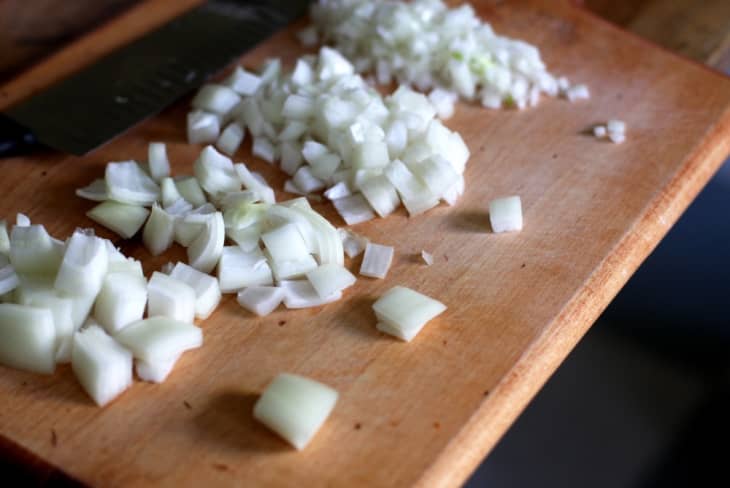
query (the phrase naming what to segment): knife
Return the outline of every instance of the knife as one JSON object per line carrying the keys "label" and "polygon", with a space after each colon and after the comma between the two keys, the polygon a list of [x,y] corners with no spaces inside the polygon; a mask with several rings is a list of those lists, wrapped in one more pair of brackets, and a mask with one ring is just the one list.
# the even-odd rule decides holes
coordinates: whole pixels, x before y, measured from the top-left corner
{"label": "knife", "polygon": [[310,0],[210,0],[112,53],[100,60],[0,114],[0,157],[23,155],[42,145],[76,155],[83,155],[113,138],[146,118],[156,114],[172,103],[201,85],[207,79],[257,44],[305,13]]}

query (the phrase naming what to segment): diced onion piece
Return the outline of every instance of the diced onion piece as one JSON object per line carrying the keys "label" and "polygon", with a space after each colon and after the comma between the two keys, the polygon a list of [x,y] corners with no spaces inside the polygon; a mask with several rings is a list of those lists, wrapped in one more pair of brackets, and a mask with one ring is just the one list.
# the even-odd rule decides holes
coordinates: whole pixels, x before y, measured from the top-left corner
{"label": "diced onion piece", "polygon": [[187,139],[190,144],[210,144],[215,142],[219,136],[220,128],[220,120],[217,115],[199,110],[188,112],[187,119]]}
{"label": "diced onion piece", "polygon": [[593,127],[593,135],[597,138],[603,138],[607,136],[607,130],[606,126],[602,125],[598,125]]}
{"label": "diced onion piece", "polygon": [[291,180],[286,180],[283,190],[288,193],[292,194],[301,195],[307,195],[303,191],[298,188],[296,184]]}
{"label": "diced onion piece", "polygon": [[278,287],[270,286],[250,286],[238,292],[237,301],[242,307],[259,316],[266,316],[272,312],[283,302],[285,294],[284,290]]}
{"label": "diced onion piece", "polygon": [[441,198],[458,180],[460,176],[449,162],[439,155],[435,155],[412,165],[410,168],[414,174],[425,183],[432,195]]}
{"label": "diced onion piece", "polygon": [[166,146],[164,143],[156,142],[151,142],[148,147],[148,160],[150,175],[155,181],[160,182],[170,175],[170,165],[167,154]]}
{"label": "diced onion piece", "polygon": [[196,109],[202,110],[223,116],[229,113],[240,101],[240,97],[238,93],[227,86],[215,84],[205,84],[200,89],[191,102],[192,107]]}
{"label": "diced onion piece", "polygon": [[421,257],[424,262],[427,266],[431,266],[432,265],[434,260],[432,254],[426,251],[427,250],[422,250],[421,253]]}
{"label": "diced onion piece", "polygon": [[102,239],[76,231],[72,236],[69,241],[55,281],[55,289],[73,295],[96,296],[101,289],[108,267],[108,259],[106,249],[106,245]]}
{"label": "diced onion piece", "polygon": [[226,79],[224,83],[240,95],[245,96],[250,96],[255,94],[258,90],[262,81],[260,77],[241,68],[242,67],[237,67],[233,73]]}
{"label": "diced onion piece", "polygon": [[147,283],[144,277],[136,273],[124,272],[114,272],[106,275],[102,288],[96,299],[94,310],[94,317],[101,326],[110,334],[115,334],[129,324],[142,319],[147,303]]}
{"label": "diced onion piece", "polygon": [[148,206],[158,200],[160,191],[158,186],[140,167],[135,161],[125,161],[123,162],[111,162],[106,165],[105,178],[107,189],[109,199],[126,204]]}
{"label": "diced onion piece", "polygon": [[519,196],[512,196],[492,200],[489,205],[489,214],[492,230],[496,233],[515,231],[520,231],[523,226],[523,217],[522,213],[521,200]]}
{"label": "diced onion piece", "polygon": [[278,262],[303,260],[309,256],[309,252],[306,244],[296,225],[292,224],[287,224],[262,234],[261,238],[273,260]]}
{"label": "diced onion piece", "polygon": [[75,334],[72,352],[72,369],[84,389],[98,406],[104,406],[132,385],[132,354],[114,339],[108,335],[98,325],[92,325]]}
{"label": "diced onion piece", "polygon": [[130,205],[113,201],[105,201],[87,212],[87,216],[94,221],[106,227],[121,236],[128,239],[134,236],[144,224],[149,214],[149,210],[141,206]]}
{"label": "diced onion piece", "polygon": [[427,186],[410,171],[404,163],[399,160],[393,160],[384,171],[384,175],[397,190],[405,207],[412,216],[423,212],[437,205],[439,199],[431,193]]}
{"label": "diced onion piece", "polygon": [[208,219],[203,229],[200,233],[191,243],[187,250],[188,260],[190,265],[202,272],[208,273],[214,269],[221,255],[223,249],[225,237],[225,227],[222,214],[217,211],[212,217]]}
{"label": "diced onion piece", "polygon": [[244,163],[236,163],[234,167],[240,181],[246,189],[250,190],[256,193],[263,202],[272,204],[275,203],[275,195],[273,189],[256,178],[248,169]]}
{"label": "diced onion piece", "polygon": [[378,321],[377,328],[382,331],[395,336],[405,341],[410,341],[417,335],[426,323],[446,310],[446,306],[442,303],[418,292],[402,286],[395,286],[378,299],[373,306]]}
{"label": "diced onion piece", "polygon": [[196,178],[188,176],[176,180],[177,189],[184,199],[195,207],[199,207],[207,203],[207,200],[200,185],[200,184]]}
{"label": "diced onion piece", "polygon": [[160,186],[161,186],[161,199],[163,207],[167,208],[175,204],[180,200],[185,201],[180,193],[174,180],[170,177],[166,177],[162,179]]}
{"label": "diced onion piece", "polygon": [[167,378],[171,372],[178,360],[180,356],[172,356],[174,357],[157,359],[150,361],[146,361],[139,359],[135,362],[135,370],[139,378],[144,381],[155,383],[163,383]]}
{"label": "diced onion piece", "polygon": [[334,200],[340,198],[346,197],[352,195],[351,191],[348,184],[344,181],[340,181],[328,189],[324,192],[324,196],[330,200]]}
{"label": "diced onion piece", "polygon": [[47,309],[51,312],[56,333],[55,348],[56,363],[65,363],[70,362],[71,343],[73,339],[73,335],[77,328],[73,315],[73,299],[60,296],[50,285],[46,286],[42,281],[37,284],[41,286],[29,286],[26,279],[26,286],[16,292],[16,300],[17,304]]}
{"label": "diced onion piece", "polygon": [[254,417],[279,435],[297,449],[301,451],[307,445],[329,416],[338,399],[338,393],[333,389],[323,384],[301,376],[284,373],[277,376],[267,387],[254,406]]}
{"label": "diced onion piece", "polygon": [[305,60],[300,58],[297,61],[294,69],[291,75],[291,79],[292,83],[299,86],[303,86],[312,84],[315,80],[314,70],[310,63]]}
{"label": "diced onion piece", "polygon": [[342,296],[342,292],[338,291],[324,298],[320,297],[316,290],[309,281],[301,280],[288,281],[284,280],[279,282],[279,286],[285,291],[284,302],[285,306],[290,309],[297,309],[315,307],[334,302],[340,300]]}
{"label": "diced onion piece", "polygon": [[368,242],[365,248],[365,252],[359,273],[364,276],[381,279],[385,277],[391,265],[394,253],[394,247],[381,245]]}
{"label": "diced onion piece", "polygon": [[103,179],[95,179],[92,183],[85,187],[76,190],[76,195],[82,198],[93,201],[101,202],[107,200],[109,197],[107,191],[106,181]]}
{"label": "diced onion piece", "polygon": [[439,118],[443,120],[451,118],[454,113],[454,106],[458,96],[457,94],[440,88],[436,88],[429,93],[428,98],[434,107]]}
{"label": "diced onion piece", "polygon": [[244,138],[245,133],[244,130],[238,122],[231,122],[221,133],[216,143],[216,147],[222,152],[230,156],[232,156],[239,148]]}
{"label": "diced onion piece", "polygon": [[202,232],[206,224],[213,216],[217,209],[211,204],[206,204],[189,212],[182,218],[178,218],[175,223],[174,240],[184,247],[188,247]]}
{"label": "diced onion piece", "polygon": [[248,252],[244,251],[237,246],[225,246],[223,250],[218,266],[218,279],[220,288],[222,293],[233,293],[246,287],[257,285],[269,285],[273,283],[273,279],[272,272],[263,253],[258,249]]}
{"label": "diced onion piece", "polygon": [[330,263],[322,265],[313,270],[306,273],[306,277],[315,289],[320,298],[326,298],[353,285],[356,281],[356,277],[345,268],[340,265]]}
{"label": "diced onion piece", "polygon": [[359,185],[360,191],[369,204],[377,213],[381,217],[385,217],[393,212],[401,204],[396,189],[384,175],[378,175],[367,179]]}
{"label": "diced onion piece", "polygon": [[31,226],[31,222],[30,218],[26,215],[22,213],[17,213],[16,218],[16,226],[21,227],[27,227]]}
{"label": "diced onion piece", "polygon": [[344,251],[348,257],[353,258],[357,256],[363,252],[368,242],[368,239],[353,232],[348,229],[341,228],[337,230],[342,242]]}
{"label": "diced onion piece", "polygon": [[116,337],[119,342],[131,350],[135,358],[150,362],[169,359],[180,355],[188,350],[200,347],[203,343],[203,337],[201,329],[192,324],[165,317],[152,317],[134,323],[123,329]]}
{"label": "diced onion piece", "polygon": [[143,234],[143,241],[146,247],[153,256],[157,256],[169,249],[173,242],[175,227],[175,218],[157,205],[158,204],[154,204],[144,229]]}
{"label": "diced onion piece", "polygon": [[345,222],[349,225],[354,225],[374,218],[375,216],[367,200],[359,193],[357,193],[352,195],[333,200],[333,203],[336,209]]}
{"label": "diced onion piece", "polygon": [[42,225],[32,225],[25,227],[14,226],[11,232],[10,239],[9,259],[16,273],[55,275],[59,267],[62,257],[62,249],[58,247]]}
{"label": "diced onion piece", "polygon": [[7,228],[7,224],[5,220],[0,220],[0,254],[4,255],[8,255],[10,250],[10,239]]}
{"label": "diced onion piece", "polygon": [[619,144],[625,142],[626,138],[625,134],[624,133],[616,132],[610,132],[609,131],[608,136],[612,143]]}
{"label": "diced onion piece", "polygon": [[195,316],[200,319],[207,319],[213,312],[221,301],[221,293],[218,280],[207,274],[203,273],[192,267],[184,263],[177,263],[171,271],[170,276],[175,279],[187,284],[195,291]]}
{"label": "diced onion piece", "polygon": [[565,95],[567,99],[571,102],[577,101],[579,100],[590,99],[590,92],[586,84],[579,84],[572,86],[565,91]]}
{"label": "diced onion piece", "polygon": [[248,227],[238,229],[230,228],[226,230],[226,236],[237,244],[243,251],[251,251],[258,248],[258,244],[260,239],[261,230],[258,225],[252,225]]}
{"label": "diced onion piece", "polygon": [[194,164],[195,170],[195,175],[203,189],[210,194],[214,195],[220,192],[228,192],[240,190],[241,183],[235,172],[232,161],[227,157],[219,153],[214,147],[209,145],[203,149]]}
{"label": "diced onion piece", "polygon": [[621,133],[626,133],[626,123],[621,120],[612,119],[607,122],[606,127],[608,132]]}
{"label": "diced onion piece", "polygon": [[0,295],[4,295],[16,289],[20,282],[18,277],[13,267],[4,255],[0,254]]}
{"label": "diced onion piece", "polygon": [[326,185],[325,182],[315,176],[314,175],[310,166],[301,166],[296,172],[293,177],[292,180],[297,189],[298,189],[304,194],[315,192],[324,189]]}
{"label": "diced onion piece", "polygon": [[295,260],[277,261],[271,260],[270,264],[274,277],[278,281],[303,277],[308,272],[316,268],[317,266],[317,261],[310,255],[308,255],[301,259]]}
{"label": "diced onion piece", "polygon": [[272,142],[268,138],[261,136],[257,136],[259,137],[254,137],[252,147],[252,154],[256,157],[258,157],[271,164],[277,159],[277,154],[276,149]]}
{"label": "diced onion piece", "polygon": [[44,374],[53,374],[55,367],[56,333],[52,313],[48,309],[22,305],[4,303],[0,305],[0,364],[19,369]]}
{"label": "diced onion piece", "polygon": [[195,313],[196,295],[192,287],[183,282],[172,277],[159,272],[154,272],[147,286],[148,298],[148,316],[153,317],[165,317],[183,322],[193,323]]}

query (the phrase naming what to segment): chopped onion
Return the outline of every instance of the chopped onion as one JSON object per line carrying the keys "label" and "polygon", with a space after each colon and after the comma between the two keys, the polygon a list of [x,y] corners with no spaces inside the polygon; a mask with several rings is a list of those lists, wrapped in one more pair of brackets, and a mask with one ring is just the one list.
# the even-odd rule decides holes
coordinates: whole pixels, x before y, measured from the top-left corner
{"label": "chopped onion", "polygon": [[177,189],[184,199],[195,207],[199,207],[206,204],[207,200],[197,179],[189,176],[176,179],[176,183]]}
{"label": "chopped onion", "polygon": [[303,450],[323,424],[333,409],[338,399],[338,393],[333,389],[323,384],[301,376],[283,373],[277,376],[267,387],[254,406],[254,417],[278,434],[298,450]]}
{"label": "chopped onion", "polygon": [[357,193],[352,195],[333,200],[333,203],[336,209],[345,222],[349,225],[354,225],[374,218],[375,216],[367,200],[359,193]]}
{"label": "chopped onion", "polygon": [[185,283],[193,289],[195,293],[195,317],[202,319],[207,319],[213,312],[221,301],[221,291],[217,280],[208,274],[203,273],[192,267],[184,263],[177,263],[169,275],[175,279]]}
{"label": "chopped onion", "polygon": [[294,260],[276,261],[270,258],[270,265],[275,279],[278,281],[302,277],[308,272],[316,268],[318,263],[316,261],[310,254],[300,259]]}
{"label": "chopped onion", "polygon": [[225,84],[240,95],[245,96],[250,96],[255,94],[258,90],[262,81],[260,77],[241,68],[242,67],[237,67],[235,71],[226,79]]}
{"label": "chopped onion", "polygon": [[170,175],[170,165],[167,154],[166,145],[163,143],[157,142],[149,143],[148,152],[148,160],[150,175],[155,181],[160,182]]}
{"label": "chopped onion", "polygon": [[431,266],[433,263],[433,258],[432,254],[431,254],[425,250],[421,250],[421,256],[424,262],[427,266]]}
{"label": "chopped onion", "polygon": [[14,290],[19,284],[19,279],[13,267],[4,255],[0,255],[0,295],[4,295]]}
{"label": "chopped onion", "polygon": [[257,285],[269,285],[273,283],[272,271],[264,255],[258,248],[250,252],[244,251],[237,246],[225,246],[223,250],[221,257],[218,264],[218,279],[220,288],[222,293],[233,293],[246,287]]}
{"label": "chopped onion", "polygon": [[253,138],[252,153],[255,157],[258,157],[271,164],[277,159],[277,152],[275,147],[272,143],[268,138],[262,136],[258,136]]}
{"label": "chopped onion", "polygon": [[215,84],[205,84],[200,89],[191,102],[193,108],[223,116],[229,113],[240,101],[240,97],[238,93],[227,86]]}
{"label": "chopped onion", "polygon": [[344,251],[348,257],[353,258],[357,256],[363,252],[368,242],[368,239],[353,232],[348,229],[340,228],[337,232],[341,239]]}
{"label": "chopped onion", "polygon": [[296,172],[293,177],[292,182],[303,194],[306,194],[324,189],[326,185],[325,182],[315,176],[312,171],[311,167],[307,166],[301,166]]}
{"label": "chopped onion", "polygon": [[7,224],[4,220],[0,220],[0,254],[4,255],[8,255],[10,250],[10,239],[7,228]]}
{"label": "chopped onion", "polygon": [[351,286],[356,282],[356,277],[345,268],[340,265],[330,263],[322,265],[313,270],[306,273],[307,278],[316,291],[320,298],[326,298]]}
{"label": "chopped onion", "polygon": [[175,218],[157,205],[155,203],[152,207],[151,212],[144,229],[143,234],[143,241],[146,247],[153,256],[158,256],[171,247],[174,238],[175,224]]}
{"label": "chopped onion", "polygon": [[82,198],[93,201],[101,202],[107,200],[109,197],[105,179],[95,179],[92,183],[85,187],[76,190],[76,195]]}
{"label": "chopped onion", "polygon": [[10,237],[9,259],[17,273],[52,275],[56,274],[62,258],[62,248],[57,245],[42,225],[32,225],[27,227],[17,226],[13,227]]}
{"label": "chopped onion", "polygon": [[174,205],[179,201],[187,202],[183,198],[179,191],[175,182],[172,178],[166,177],[162,179],[160,186],[161,186],[161,198],[163,206],[166,209]]}
{"label": "chopped onion", "polygon": [[114,272],[106,275],[102,288],[96,299],[94,310],[94,316],[98,323],[110,334],[115,334],[131,323],[142,319],[147,303],[147,283],[143,276],[133,272]]}
{"label": "chopped onion", "polygon": [[427,186],[411,172],[405,164],[399,160],[395,160],[388,165],[384,171],[384,175],[396,189],[403,203],[410,215],[416,215],[430,209],[438,204],[438,197],[432,195]]}
{"label": "chopped onion", "polygon": [[410,341],[417,335],[426,323],[446,310],[446,306],[442,303],[418,292],[402,286],[395,286],[378,299],[373,306],[378,321],[377,328],[382,331],[395,336],[405,341]]}
{"label": "chopped onion", "polygon": [[346,197],[352,194],[348,184],[344,181],[340,181],[328,189],[324,192],[324,196],[330,200],[334,200],[340,198]]}
{"label": "chopped onion", "polygon": [[123,329],[116,337],[119,342],[131,350],[134,357],[150,363],[176,357],[188,350],[200,347],[203,342],[202,330],[192,324],[165,317],[152,317],[132,324]]}
{"label": "chopped onion", "polygon": [[610,132],[609,131],[608,136],[612,143],[619,144],[624,143],[626,138],[625,134],[621,133],[614,132]]}
{"label": "chopped onion", "polygon": [[593,128],[593,135],[597,138],[603,138],[607,136],[607,131],[606,126],[602,125],[598,125]]}
{"label": "chopped onion", "polygon": [[137,375],[141,380],[154,383],[163,383],[169,375],[179,358],[179,356],[175,356],[168,358],[156,359],[152,361],[146,361],[138,359],[136,362],[135,369]]}
{"label": "chopped onion", "polygon": [[381,279],[385,277],[391,265],[394,253],[393,247],[376,244],[368,242],[366,246],[364,255],[360,270],[360,275]]}
{"label": "chopped onion", "polygon": [[624,121],[612,119],[608,121],[606,127],[608,132],[621,133],[626,133],[626,124]]}
{"label": "chopped onion", "polygon": [[238,122],[232,122],[222,131],[216,143],[216,147],[222,152],[231,156],[238,150],[244,138],[245,133],[243,128]]}
{"label": "chopped onion", "polygon": [[207,273],[214,269],[222,253],[225,237],[225,227],[222,214],[220,212],[216,212],[207,220],[203,229],[200,233],[191,243],[187,250],[189,264],[200,271]]}
{"label": "chopped onion", "polygon": [[523,226],[523,220],[521,204],[521,200],[519,196],[512,196],[496,199],[490,202],[489,207],[489,214],[492,230],[496,233],[515,231],[520,231]]}
{"label": "chopped onion", "polygon": [[74,320],[73,312],[74,304],[73,299],[60,296],[52,286],[50,282],[38,281],[32,285],[25,279],[25,285],[16,292],[16,302],[20,305],[24,305],[47,309],[51,312],[56,333],[55,348],[55,354],[56,362],[61,363],[70,362],[71,345],[74,333],[78,327]]}
{"label": "chopped onion", "polygon": [[15,304],[4,303],[0,305],[0,363],[14,368],[44,374],[53,374],[55,367],[56,333],[52,314],[49,309]]}
{"label": "chopped onion", "polygon": [[18,213],[16,216],[16,226],[21,227],[27,227],[31,226],[31,222],[30,218],[26,215],[22,213]]}
{"label": "chopped onion", "polygon": [[242,307],[259,316],[265,316],[272,312],[283,302],[285,294],[284,290],[278,287],[270,286],[250,286],[238,292],[237,301]]}
{"label": "chopped onion", "polygon": [[214,195],[220,192],[228,192],[240,190],[241,183],[234,169],[232,161],[227,157],[219,153],[214,147],[209,145],[202,150],[194,165],[195,171],[195,175],[203,189],[210,194]]}
{"label": "chopped onion", "polygon": [[220,120],[217,115],[198,110],[190,112],[187,116],[187,139],[190,144],[210,144],[215,142],[219,136],[220,128]]}
{"label": "chopped onion", "polygon": [[75,333],[72,351],[72,368],[77,378],[85,390],[98,406],[104,406],[132,385],[132,354],[95,324]]}
{"label": "chopped onion", "polygon": [[111,162],[106,165],[105,179],[107,188],[107,192],[109,199],[126,204],[148,206],[155,202],[159,197],[160,190],[156,183],[144,172],[136,162],[132,161],[127,161],[123,162]]}
{"label": "chopped onion", "polygon": [[303,238],[296,225],[292,224],[287,224],[268,232],[262,234],[261,238],[268,252],[274,261],[278,262],[302,260],[310,256],[307,246]]}
{"label": "chopped onion", "polygon": [[108,259],[106,251],[106,245],[102,239],[76,231],[72,236],[69,241],[55,281],[55,289],[72,295],[91,296],[96,296],[101,288],[108,269]]}
{"label": "chopped onion", "polygon": [[587,86],[583,84],[575,85],[570,87],[565,91],[565,95],[567,99],[571,102],[577,101],[579,100],[590,99],[590,92]]}
{"label": "chopped onion", "polygon": [[125,204],[110,200],[102,203],[87,212],[87,216],[94,221],[104,226],[125,238],[130,238],[134,236],[144,224],[149,214],[149,210],[141,206]]}
{"label": "chopped onion", "polygon": [[401,204],[396,189],[384,175],[376,175],[360,183],[359,187],[362,194],[372,209],[374,209],[380,217],[385,217],[393,212]]}
{"label": "chopped onion", "polygon": [[303,280],[299,280],[289,281],[283,280],[279,282],[279,286],[283,289],[285,294],[284,299],[285,306],[290,309],[297,309],[315,307],[334,302],[342,298],[342,292],[338,291],[324,298],[320,297],[316,290],[309,281]]}
{"label": "chopped onion", "polygon": [[193,288],[183,282],[172,277],[159,272],[154,272],[147,285],[148,299],[148,317],[165,317],[183,322],[187,322],[192,323],[195,315],[196,294]]}
{"label": "chopped onion", "polygon": [[174,240],[184,247],[188,247],[202,232],[206,224],[213,216],[216,212],[216,208],[211,204],[207,203],[186,213],[182,219],[178,218],[175,223],[175,235]]}
{"label": "chopped onion", "polygon": [[273,189],[256,178],[248,169],[244,163],[238,163],[234,165],[234,167],[240,181],[246,189],[250,190],[256,193],[261,200],[262,201],[268,203],[275,203],[275,195]]}

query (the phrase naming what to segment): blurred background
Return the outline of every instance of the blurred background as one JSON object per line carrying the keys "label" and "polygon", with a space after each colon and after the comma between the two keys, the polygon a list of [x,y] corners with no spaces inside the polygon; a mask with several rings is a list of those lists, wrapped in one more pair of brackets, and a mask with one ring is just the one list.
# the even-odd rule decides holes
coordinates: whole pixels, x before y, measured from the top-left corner
{"label": "blurred background", "polygon": [[[725,309],[730,302],[730,162],[725,165],[652,254],[468,482],[467,487],[659,487],[707,485],[730,486],[730,477],[724,467],[727,448],[721,447],[730,436],[730,324]],[[583,4],[593,12],[673,51],[727,73],[730,69],[730,0],[584,0]],[[133,4],[135,0],[0,0],[0,83]]]}

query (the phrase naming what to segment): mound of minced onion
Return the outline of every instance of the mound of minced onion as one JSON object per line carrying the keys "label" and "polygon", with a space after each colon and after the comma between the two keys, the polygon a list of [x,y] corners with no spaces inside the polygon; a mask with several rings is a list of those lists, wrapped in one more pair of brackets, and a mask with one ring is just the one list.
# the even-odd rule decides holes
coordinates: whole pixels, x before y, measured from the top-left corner
{"label": "mound of minced onion", "polygon": [[[324,46],[317,56],[307,55],[298,59],[292,71],[284,73],[278,60],[269,60],[258,74],[239,68],[222,83],[204,85],[193,100],[193,111],[188,118],[188,138],[190,142],[215,144],[220,151],[230,155],[235,153],[247,132],[252,136],[252,154],[270,163],[279,162],[280,168],[292,177],[283,188],[288,192],[303,195],[323,191],[349,226],[380,216],[385,218],[402,204],[412,216],[438,205],[441,200],[452,205],[464,190],[464,169],[470,153],[461,136],[447,128],[437,117],[445,111],[445,99],[437,102],[403,85],[385,99],[357,74],[354,66],[336,50]],[[228,191],[235,180],[224,176],[215,176],[207,186],[201,181],[204,191]],[[205,126],[199,121],[206,117],[216,122]]]}

